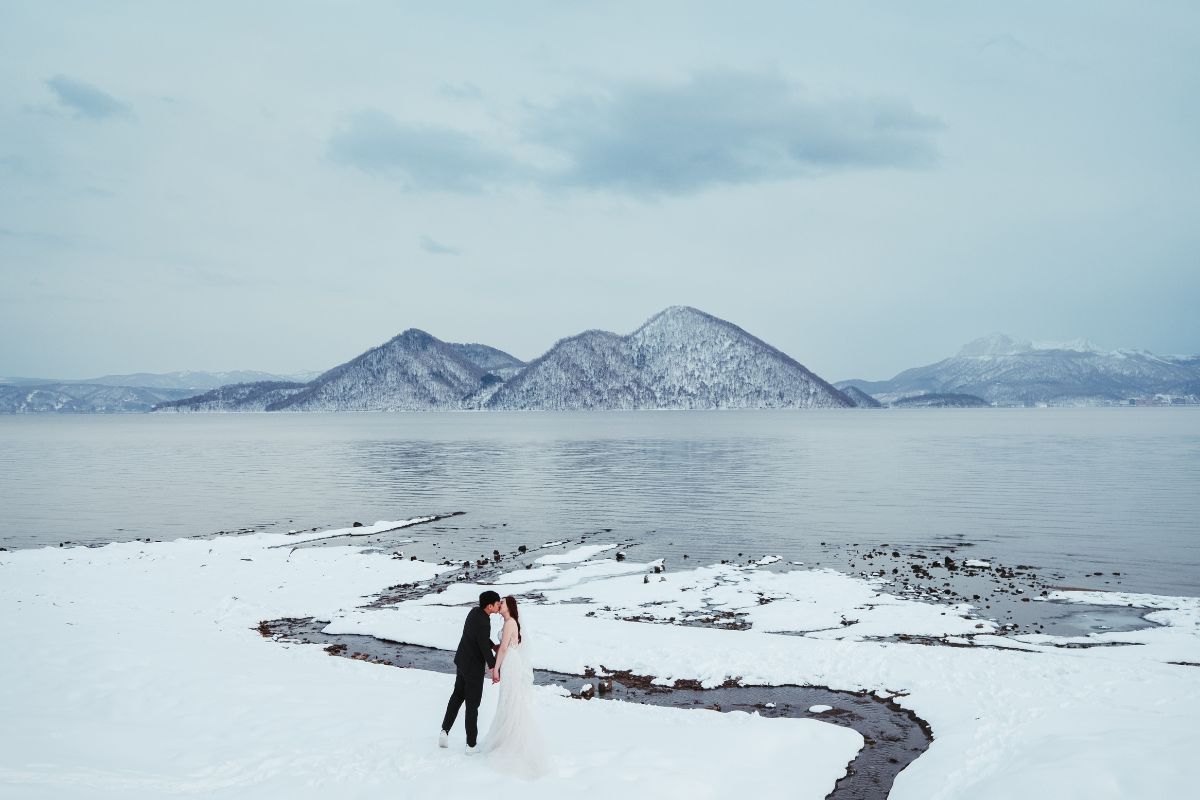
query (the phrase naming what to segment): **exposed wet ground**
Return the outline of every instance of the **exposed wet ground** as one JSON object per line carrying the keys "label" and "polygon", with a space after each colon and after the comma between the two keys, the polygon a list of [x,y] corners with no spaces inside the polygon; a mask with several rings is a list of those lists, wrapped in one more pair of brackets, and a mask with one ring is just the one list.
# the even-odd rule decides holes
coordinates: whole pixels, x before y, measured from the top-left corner
{"label": "exposed wet ground", "polygon": [[[829,542],[813,543],[809,558],[783,559],[757,569],[782,570],[826,568],[880,581],[880,591],[946,605],[971,604],[975,616],[996,621],[1008,635],[1040,633],[1062,636],[1079,636],[1097,632],[1133,630],[1149,626],[1142,609],[1047,601],[1053,591],[1078,589],[1086,576],[1090,592],[1099,584],[1111,590],[1122,591],[1120,572],[1076,576],[1026,563],[1005,564],[971,542],[955,539],[935,547],[892,545],[870,547]],[[501,552],[499,540],[512,540],[511,531],[495,537],[498,544],[488,549],[488,532],[508,525],[479,525],[460,513],[443,514],[430,523],[354,539],[353,544],[402,557],[458,565],[463,568],[434,582],[392,588],[373,603],[377,607],[438,590],[438,586],[462,580],[483,581],[499,573],[531,566],[535,558],[589,543],[616,543],[619,547],[598,557],[626,557],[647,562],[662,558],[668,571],[714,563],[712,559],[693,558],[682,543],[628,536],[607,527],[561,537],[562,541],[550,549],[535,541]],[[747,566],[770,553],[730,552],[715,561]],[[710,624],[715,627],[741,628],[738,617],[714,612]],[[307,543],[298,546],[339,546],[348,543],[345,538]],[[971,566],[971,562],[985,562],[988,566]]]}
{"label": "exposed wet ground", "polygon": [[[544,670],[534,670],[535,684],[562,686],[579,699],[609,699],[653,705],[721,712],[742,711],[772,718],[812,718],[854,729],[864,737],[864,744],[828,797],[833,800],[882,800],[887,797],[896,776],[926,750],[934,737],[926,722],[886,697],[807,686],[746,686],[731,684],[706,690],[690,682],[677,681],[674,687],[654,686],[653,677],[600,667],[600,671],[581,676]],[[274,641],[322,645],[328,654],[389,666],[453,674],[452,652],[360,635],[330,635],[321,632],[327,623],[310,618],[263,621],[257,631]],[[813,714],[808,708],[819,705],[830,706],[831,710]]]}
{"label": "exposed wet ground", "polygon": [[[1138,609],[1078,605],[1045,600],[1051,590],[1068,589],[1068,576],[1026,564],[1008,565],[975,553],[969,543],[957,542],[938,548],[862,547],[820,544],[822,559],[803,563],[781,560],[757,569],[831,568],[886,582],[879,588],[890,593],[947,605],[970,603],[978,615],[1001,622],[1003,634],[1042,633],[1077,635],[1091,631],[1131,629],[1148,626]],[[735,683],[708,690],[681,680],[671,687],[655,686],[652,676],[632,675],[616,665],[599,665],[599,674],[572,675],[543,670],[535,671],[536,683],[560,685],[582,700],[596,697],[683,708],[755,712],[768,717],[811,717],[851,727],[864,736],[865,744],[829,798],[886,798],[897,775],[926,749],[934,736],[927,723],[886,697],[807,686],[745,686]],[[391,586],[365,604],[378,609],[443,590],[460,581],[486,583],[507,571],[532,567],[536,558],[589,543],[615,543],[619,546],[596,557],[653,561],[663,546],[620,536],[611,529],[590,530],[554,543],[531,543],[510,551],[468,552],[459,536],[465,520],[452,512],[423,523],[357,538],[351,544],[405,559],[419,558],[459,567],[432,580]],[[264,621],[259,632],[276,640],[320,644],[332,655],[401,667],[453,672],[452,658],[446,651],[363,636],[322,634],[325,623],[306,618]],[[715,611],[709,619],[686,623],[728,628],[746,627],[738,615]],[[943,638],[902,636],[895,639],[932,646],[972,646]],[[674,558],[663,569],[702,565],[670,543]],[[722,562],[749,565],[764,554],[732,553]],[[300,547],[346,546],[345,537],[296,544]],[[661,619],[629,617],[630,621],[670,624]],[[832,707],[820,715],[808,711],[815,704]]]}

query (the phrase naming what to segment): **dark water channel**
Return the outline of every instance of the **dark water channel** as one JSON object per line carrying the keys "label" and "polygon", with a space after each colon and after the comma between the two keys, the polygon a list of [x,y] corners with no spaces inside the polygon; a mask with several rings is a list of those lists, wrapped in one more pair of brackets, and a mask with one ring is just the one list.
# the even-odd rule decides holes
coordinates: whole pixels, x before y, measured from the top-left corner
{"label": "dark water channel", "polygon": [[[888,796],[896,776],[926,750],[934,737],[927,724],[910,711],[873,695],[809,686],[726,686],[708,689],[678,684],[673,688],[652,685],[653,676],[639,676],[617,670],[606,678],[612,689],[595,694],[598,702],[604,699],[726,713],[732,711],[754,712],[769,718],[813,718],[855,729],[866,741],[828,797],[833,800],[882,800]],[[328,623],[305,617],[263,621],[258,632],[276,641],[320,645],[333,656],[346,657],[383,665],[453,674],[452,652],[361,635],[326,634],[321,631]],[[601,675],[576,675],[538,669],[533,673],[536,685],[563,685],[579,698],[583,684],[599,685]],[[814,705],[832,706],[832,710],[816,715],[807,710]]]}

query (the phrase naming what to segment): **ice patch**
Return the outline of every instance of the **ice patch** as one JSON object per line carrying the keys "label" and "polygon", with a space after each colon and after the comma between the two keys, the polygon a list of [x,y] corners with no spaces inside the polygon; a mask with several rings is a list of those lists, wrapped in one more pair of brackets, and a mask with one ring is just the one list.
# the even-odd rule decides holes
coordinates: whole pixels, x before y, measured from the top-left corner
{"label": "ice patch", "polygon": [[535,559],[535,563],[551,565],[575,563],[585,561],[595,555],[615,548],[619,545],[613,544],[605,545],[589,545],[581,546],[565,553],[561,554],[546,555]]}

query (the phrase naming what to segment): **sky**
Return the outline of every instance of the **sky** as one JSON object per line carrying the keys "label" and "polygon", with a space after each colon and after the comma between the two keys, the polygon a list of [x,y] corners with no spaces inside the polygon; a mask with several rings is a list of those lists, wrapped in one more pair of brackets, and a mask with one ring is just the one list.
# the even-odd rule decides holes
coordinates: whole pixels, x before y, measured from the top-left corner
{"label": "sky", "polygon": [[588,2],[411,4],[388,2],[8,2],[0,4],[0,376],[73,378],[137,372],[254,369],[283,374],[327,369],[414,326],[447,341],[481,342],[531,360],[563,338],[594,327],[626,334],[667,305],[690,305],[739,325],[829,379],[880,379],[954,354],[965,342],[997,331],[1032,340],[1090,339],[1104,347],[1200,353],[1200,5],[1193,2],[823,3]]}

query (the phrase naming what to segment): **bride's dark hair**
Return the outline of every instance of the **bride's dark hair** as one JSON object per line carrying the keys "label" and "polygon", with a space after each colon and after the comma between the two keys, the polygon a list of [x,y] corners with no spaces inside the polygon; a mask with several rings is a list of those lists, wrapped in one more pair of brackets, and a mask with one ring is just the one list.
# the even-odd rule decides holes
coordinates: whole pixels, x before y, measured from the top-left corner
{"label": "bride's dark hair", "polygon": [[521,643],[522,639],[521,634],[521,625],[519,617],[518,609],[516,600],[514,596],[510,595],[504,598],[510,616],[517,622],[518,628],[518,643]]}

